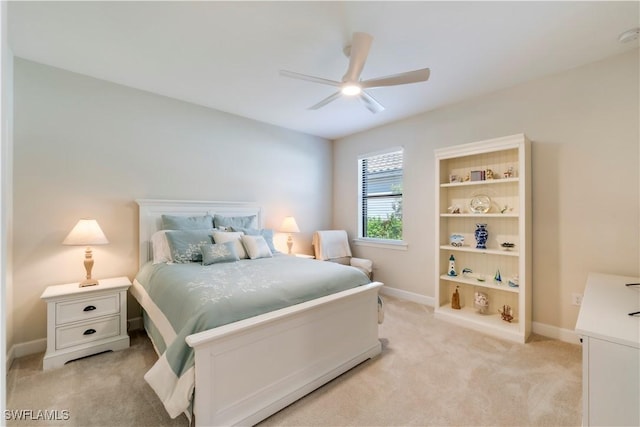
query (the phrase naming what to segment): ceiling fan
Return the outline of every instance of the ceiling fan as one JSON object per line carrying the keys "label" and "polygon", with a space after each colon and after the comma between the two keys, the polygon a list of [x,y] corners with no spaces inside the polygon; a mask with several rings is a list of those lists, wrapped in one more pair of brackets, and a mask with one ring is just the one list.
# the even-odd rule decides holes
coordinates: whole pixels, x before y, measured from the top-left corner
{"label": "ceiling fan", "polygon": [[340,90],[308,108],[314,111],[337,99],[341,96],[358,96],[368,110],[374,113],[382,112],[385,108],[369,94],[364,89],[422,82],[428,80],[430,73],[429,68],[421,69],[383,77],[361,81],[360,77],[370,50],[373,37],[366,33],[356,31],[353,35],[352,44],[344,48],[344,53],[349,59],[349,66],[341,82],[284,70],[280,70],[280,75],[287,77],[310,81],[340,88]]}

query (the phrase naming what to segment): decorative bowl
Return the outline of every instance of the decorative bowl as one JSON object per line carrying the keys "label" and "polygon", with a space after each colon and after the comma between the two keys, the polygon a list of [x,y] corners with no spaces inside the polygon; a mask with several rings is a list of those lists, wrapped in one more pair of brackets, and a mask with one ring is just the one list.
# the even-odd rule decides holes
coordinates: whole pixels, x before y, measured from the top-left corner
{"label": "decorative bowl", "polygon": [[464,236],[459,234],[453,234],[451,235],[450,236],[450,242],[451,246],[457,247],[461,247],[464,246]]}
{"label": "decorative bowl", "polygon": [[491,206],[491,200],[489,196],[485,195],[476,195],[470,200],[469,204],[469,208],[471,212],[477,214],[486,213],[490,210]]}

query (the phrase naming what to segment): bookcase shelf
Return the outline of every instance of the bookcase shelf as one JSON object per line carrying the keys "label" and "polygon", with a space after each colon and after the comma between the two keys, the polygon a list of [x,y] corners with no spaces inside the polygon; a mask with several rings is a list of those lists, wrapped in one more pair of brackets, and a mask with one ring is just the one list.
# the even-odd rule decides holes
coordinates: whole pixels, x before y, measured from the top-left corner
{"label": "bookcase shelf", "polygon": [[454,246],[446,245],[442,245],[439,249],[456,252],[466,252],[478,254],[498,255],[507,256],[519,256],[519,252],[516,250],[507,250],[485,249],[477,249],[473,247],[467,246],[458,247]]}
{"label": "bookcase shelf", "polygon": [[510,323],[503,321],[498,313],[485,315],[479,314],[472,308],[464,307],[460,310],[451,309],[450,305],[441,306],[438,313],[438,317],[456,324],[482,332],[493,331],[492,335],[496,335],[514,341],[521,341],[521,333],[520,331],[521,325],[517,320]]}
{"label": "bookcase shelf", "polygon": [[[525,343],[531,331],[531,260],[530,143],[523,134],[443,148],[435,150],[435,206],[436,212],[435,237],[436,293],[435,316],[497,337]],[[469,201],[478,195],[487,196],[491,201],[489,209],[486,213],[475,213]],[[474,231],[478,223],[485,224],[488,234],[486,249],[477,249]],[[481,314],[474,306],[475,295],[479,292],[490,301],[487,314]],[[509,322],[502,319],[500,312],[507,306],[511,308],[514,319]],[[454,234],[464,237],[463,246],[451,246],[449,237]],[[452,294],[458,292],[461,309],[451,308]],[[454,262],[457,275],[449,276],[450,261]],[[468,180],[469,175],[475,178],[494,175],[495,179]],[[506,242],[514,243],[514,247],[508,250],[500,246]],[[519,287],[511,287],[507,284],[510,279],[518,282]],[[496,274],[501,275],[503,285],[493,280]],[[462,275],[462,269],[473,271],[472,275]],[[484,282],[476,279],[480,276],[485,276]]]}
{"label": "bookcase shelf", "polygon": [[487,185],[491,185],[513,183],[517,183],[520,179],[516,177],[516,178],[491,179],[488,180],[472,181],[461,182],[445,183],[440,184],[441,188],[452,187],[462,187],[466,186]]}
{"label": "bookcase shelf", "polygon": [[521,217],[517,214],[513,214],[509,213],[505,214],[497,213],[475,214],[465,213],[457,214],[443,213],[439,215],[442,217],[457,218],[455,217],[464,218],[474,218],[478,219],[485,218],[517,218]]}
{"label": "bookcase shelf", "polygon": [[450,281],[450,282],[462,284],[490,289],[494,289],[507,292],[519,293],[519,287],[509,287],[506,283],[501,285],[494,284],[492,280],[490,275],[484,275],[490,278],[483,282],[476,279],[458,276],[449,276],[445,274],[440,276],[440,280]]}

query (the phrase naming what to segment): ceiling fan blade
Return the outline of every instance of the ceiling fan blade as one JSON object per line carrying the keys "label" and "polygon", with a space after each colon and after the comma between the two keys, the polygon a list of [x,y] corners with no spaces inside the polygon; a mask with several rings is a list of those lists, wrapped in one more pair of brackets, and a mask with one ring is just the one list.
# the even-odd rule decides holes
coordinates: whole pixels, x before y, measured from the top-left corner
{"label": "ceiling fan blade", "polygon": [[382,112],[385,108],[377,101],[370,95],[364,91],[363,90],[360,94],[360,98],[363,103],[368,110],[375,114],[379,112]]}
{"label": "ceiling fan blade", "polygon": [[430,73],[430,69],[428,68],[421,69],[412,71],[368,80],[361,82],[361,88],[367,88],[389,86],[422,82],[428,80]]}
{"label": "ceiling fan blade", "polygon": [[318,77],[307,75],[290,71],[284,70],[280,70],[279,72],[281,76],[283,76],[297,79],[309,81],[317,83],[329,85],[334,86],[341,86],[342,83],[335,81]]}
{"label": "ceiling fan blade", "polygon": [[343,78],[343,81],[348,82],[355,82],[359,81],[360,75],[364,67],[372,43],[373,37],[367,33],[357,32],[353,34],[353,37],[349,55],[349,67]]}
{"label": "ceiling fan blade", "polygon": [[335,100],[341,96],[343,94],[339,91],[338,91],[314,105],[308,108],[310,110],[316,110]]}

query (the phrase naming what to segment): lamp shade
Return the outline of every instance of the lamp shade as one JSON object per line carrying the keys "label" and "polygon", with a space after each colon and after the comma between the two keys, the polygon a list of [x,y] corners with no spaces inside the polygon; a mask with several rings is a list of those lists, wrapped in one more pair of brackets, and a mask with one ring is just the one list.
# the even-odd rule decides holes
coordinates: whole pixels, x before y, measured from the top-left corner
{"label": "lamp shade", "polygon": [[285,217],[282,223],[280,230],[281,232],[294,233],[300,232],[299,228],[294,217],[290,216],[286,217]]}
{"label": "lamp shade", "polygon": [[95,219],[80,219],[71,231],[63,241],[63,245],[73,245],[84,246],[108,244],[108,240]]}

